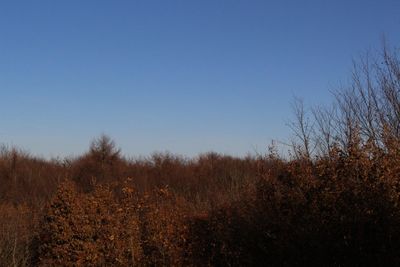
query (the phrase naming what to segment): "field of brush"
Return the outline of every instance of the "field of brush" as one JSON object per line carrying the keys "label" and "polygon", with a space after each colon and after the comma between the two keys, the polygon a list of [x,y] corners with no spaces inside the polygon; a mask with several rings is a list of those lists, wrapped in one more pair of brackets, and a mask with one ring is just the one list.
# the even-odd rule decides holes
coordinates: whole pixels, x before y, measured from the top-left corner
{"label": "field of brush", "polygon": [[0,266],[255,266],[400,266],[400,61],[396,54],[384,50],[378,64],[360,66],[353,74],[353,82],[347,89],[336,93],[333,107],[307,110],[299,99],[294,104],[294,121],[289,125],[295,138],[290,147],[290,155],[279,156],[274,146],[264,155],[238,158],[214,153],[204,154],[194,158],[186,158],[165,153],[138,160],[126,159],[110,138],[104,135],[94,139],[87,152],[79,157],[56,160],[41,159],[15,148],[3,147],[0,152]]}

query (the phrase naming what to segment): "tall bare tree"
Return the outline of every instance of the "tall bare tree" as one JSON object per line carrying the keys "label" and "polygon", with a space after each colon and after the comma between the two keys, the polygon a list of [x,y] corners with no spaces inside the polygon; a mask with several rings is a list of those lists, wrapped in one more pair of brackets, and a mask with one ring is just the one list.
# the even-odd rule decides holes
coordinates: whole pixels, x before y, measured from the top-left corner
{"label": "tall bare tree", "polygon": [[305,157],[309,160],[313,151],[315,147],[312,141],[313,127],[313,123],[309,117],[305,109],[303,100],[299,98],[295,98],[292,104],[292,106],[294,117],[294,121],[288,123],[288,125],[294,134],[297,141],[295,140],[292,141],[293,152],[295,153],[296,157]]}
{"label": "tall bare tree", "polygon": [[400,140],[400,58],[397,53],[396,49],[391,49],[385,44],[380,55],[374,57],[368,54],[353,63],[353,69],[349,84],[335,91],[334,95],[335,99],[331,108],[316,107],[311,110],[313,115],[310,120],[302,99],[295,98],[293,108],[294,120],[288,124],[294,135],[295,139],[292,143],[293,152],[299,157],[311,158],[317,150],[316,155],[328,155],[333,146],[339,146],[343,152],[347,153],[352,146],[369,144],[383,150],[387,148],[387,140]]}

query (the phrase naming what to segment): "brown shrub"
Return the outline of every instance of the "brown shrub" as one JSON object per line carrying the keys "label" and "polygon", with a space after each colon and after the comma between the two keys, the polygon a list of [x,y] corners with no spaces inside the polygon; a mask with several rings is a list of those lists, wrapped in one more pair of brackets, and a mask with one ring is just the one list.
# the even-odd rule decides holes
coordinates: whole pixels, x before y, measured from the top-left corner
{"label": "brown shrub", "polygon": [[[56,197],[51,203],[43,224],[40,239],[39,257],[40,265],[60,265],[67,266],[76,264],[82,266],[117,266],[140,265],[182,265],[185,235],[183,222],[186,216],[179,199],[175,198],[166,188],[159,189],[150,194],[139,197],[131,186],[126,182],[121,186],[115,186],[114,189],[106,185],[97,185],[91,194],[83,194],[76,191],[74,183],[67,181],[61,185]],[[119,199],[114,194],[120,189]]]}
{"label": "brown shrub", "polygon": [[0,211],[0,266],[25,266],[29,265],[33,256],[32,254],[31,243],[34,237],[36,221],[35,215],[27,205],[22,205],[15,206],[11,204],[0,204]]}
{"label": "brown shrub", "polygon": [[51,204],[42,227],[39,253],[40,265],[46,266],[50,265],[67,266],[75,264],[81,266],[125,266],[133,264],[141,259],[141,249],[138,245],[139,239],[136,207],[137,201],[132,188],[126,187],[122,188],[124,194],[122,202],[117,202],[110,187],[104,185],[95,187],[93,194],[79,194],[70,180],[61,185],[57,195]]}
{"label": "brown shrub", "polygon": [[[247,197],[243,197],[241,202],[234,202],[227,206],[223,206],[210,212],[208,216],[200,219],[193,218],[190,230],[197,251],[203,251],[201,264],[246,266],[257,265],[261,262],[272,266],[293,265],[337,265],[346,266],[378,264],[393,266],[399,264],[400,217],[398,201],[398,193],[393,186],[393,181],[398,181],[398,173],[394,173],[393,168],[397,169],[396,165],[390,165],[387,161],[393,162],[394,155],[381,155],[375,158],[371,157],[373,151],[367,146],[354,146],[347,156],[339,151],[332,152],[332,158],[319,160],[313,163],[307,160],[300,160],[283,163],[277,162],[276,168],[260,176],[259,181]],[[212,249],[204,250],[206,244],[211,244]]]}
{"label": "brown shrub", "polygon": [[[29,205],[20,204],[28,196],[19,196],[15,204],[5,203],[6,199],[17,199],[8,195],[3,198],[2,241],[0,255],[5,264],[55,266],[128,266],[133,265],[156,266],[252,266],[262,263],[272,266],[293,265],[319,265],[348,266],[377,264],[400,265],[400,212],[399,207],[400,195],[399,142],[389,134],[385,142],[392,145],[386,150],[355,138],[345,151],[334,145],[328,156],[313,159],[303,158],[287,161],[274,154],[266,157],[241,159],[213,154],[203,155],[194,161],[168,155],[159,155],[147,160],[128,161],[121,159],[114,159],[118,164],[116,169],[106,167],[102,169],[108,178],[101,181],[94,179],[87,191],[84,184],[67,180],[62,183],[46,209],[43,221],[39,224],[29,218],[41,212],[40,205],[31,205],[40,198],[32,198]],[[45,165],[65,173],[74,174],[82,159],[78,159],[63,166],[53,163]],[[34,240],[35,228],[40,225],[39,237]],[[130,174],[133,178],[124,180],[119,177]],[[27,157],[28,166],[36,166]],[[86,178],[94,173],[85,171]],[[101,164],[92,158],[94,166]],[[111,178],[115,171],[117,179]]]}

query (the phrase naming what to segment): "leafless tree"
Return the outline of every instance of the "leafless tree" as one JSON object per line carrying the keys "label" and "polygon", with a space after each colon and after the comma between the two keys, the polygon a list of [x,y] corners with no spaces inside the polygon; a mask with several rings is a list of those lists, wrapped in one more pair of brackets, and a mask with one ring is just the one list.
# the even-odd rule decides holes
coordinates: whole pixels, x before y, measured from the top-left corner
{"label": "leafless tree", "polygon": [[292,106],[294,117],[294,121],[288,123],[288,125],[297,139],[292,141],[293,152],[295,153],[296,157],[305,157],[310,160],[312,152],[316,148],[312,141],[313,127],[313,123],[309,117],[305,109],[303,100],[299,98],[295,98]]}
{"label": "leafless tree", "polygon": [[336,94],[336,99],[339,104],[340,110],[342,117],[340,123],[346,126],[347,129],[358,130],[359,136],[363,142],[369,142],[380,148],[385,148],[385,142],[383,137],[388,134],[397,139],[400,138],[400,62],[395,50],[389,50],[385,44],[381,56],[377,59],[367,54],[366,56],[354,64],[350,86]]}
{"label": "leafless tree", "polygon": [[104,134],[101,135],[101,136],[93,140],[90,145],[90,151],[89,153],[95,158],[101,162],[111,161],[116,159],[120,157],[120,149],[117,148],[115,142],[108,136]]}
{"label": "leafless tree", "polygon": [[353,69],[349,84],[334,91],[334,104],[330,107],[316,107],[312,109],[312,120],[307,116],[307,112],[301,99],[295,98],[293,106],[294,121],[288,124],[296,139],[292,143],[293,152],[298,156],[310,159],[314,154],[327,156],[334,145],[338,145],[345,154],[351,146],[356,145],[372,144],[377,148],[384,150],[387,146],[386,140],[400,139],[400,59],[395,49],[391,49],[385,44],[380,55],[376,57],[366,54],[357,61],[353,61]]}
{"label": "leafless tree", "polygon": [[333,147],[335,141],[334,138],[334,122],[336,111],[336,107],[337,106],[333,105],[329,107],[318,106],[313,108],[312,111],[313,117],[315,121],[315,126],[314,135],[316,147],[320,156],[328,156],[330,151]]}

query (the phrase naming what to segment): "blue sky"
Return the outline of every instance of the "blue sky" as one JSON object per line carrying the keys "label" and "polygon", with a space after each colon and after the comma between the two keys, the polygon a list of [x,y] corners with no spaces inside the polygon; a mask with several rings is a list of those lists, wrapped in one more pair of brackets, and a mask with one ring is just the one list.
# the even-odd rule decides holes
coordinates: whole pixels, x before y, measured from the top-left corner
{"label": "blue sky", "polygon": [[329,92],[349,77],[352,60],[368,50],[379,49],[384,34],[392,45],[400,46],[400,1],[253,1],[249,0],[155,1],[88,1],[0,1],[0,142],[21,147],[35,154],[47,157],[76,155],[86,150],[91,139],[102,133],[110,135],[128,156],[147,155],[155,151],[166,151],[191,156],[211,150],[240,156],[253,151],[263,152],[272,139],[286,140],[289,136],[289,130],[284,123],[291,118],[290,103],[294,95],[303,97],[307,104],[330,103],[331,96]]}

